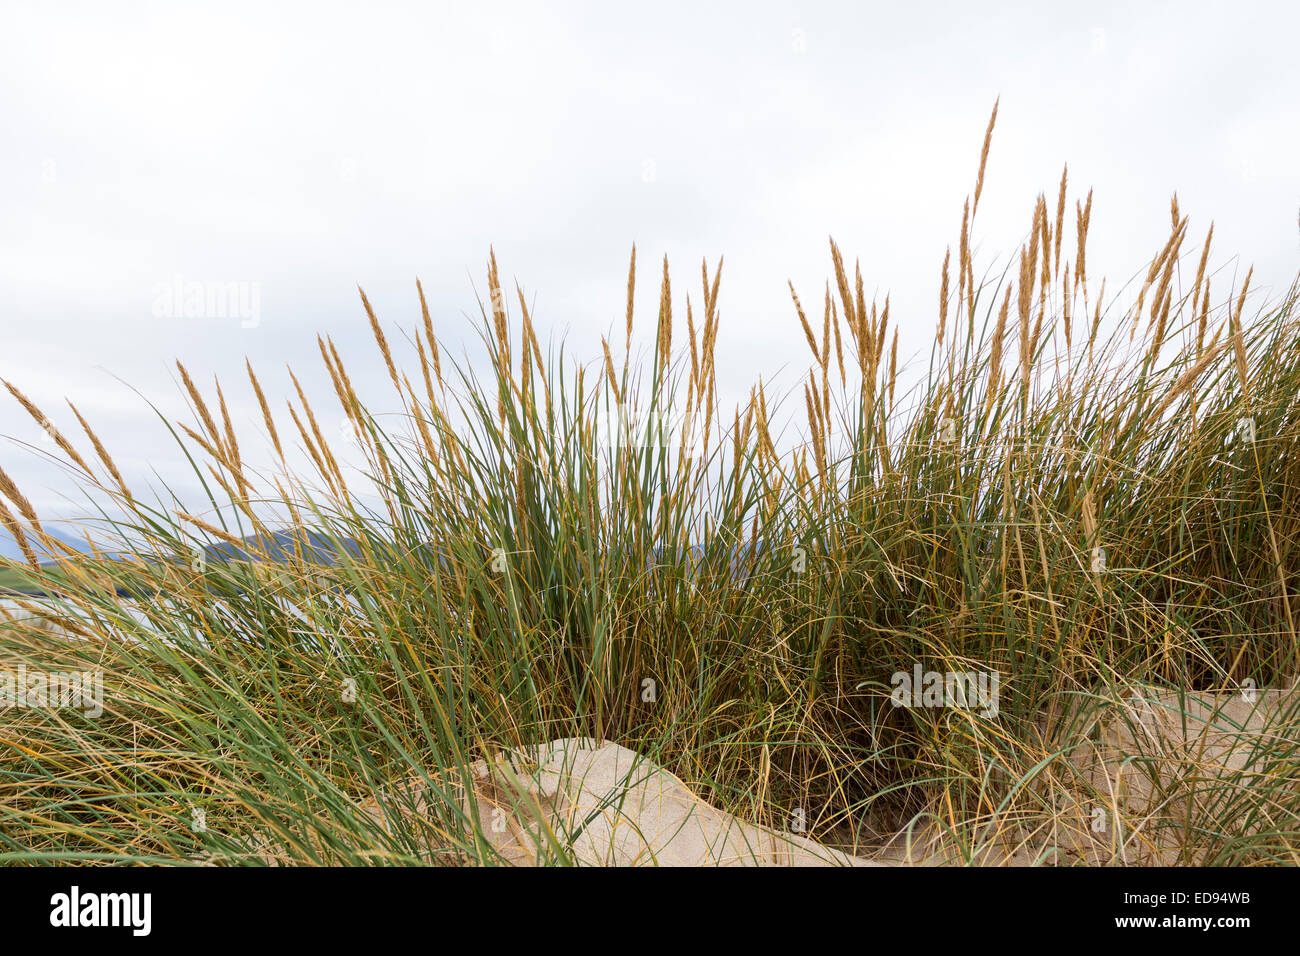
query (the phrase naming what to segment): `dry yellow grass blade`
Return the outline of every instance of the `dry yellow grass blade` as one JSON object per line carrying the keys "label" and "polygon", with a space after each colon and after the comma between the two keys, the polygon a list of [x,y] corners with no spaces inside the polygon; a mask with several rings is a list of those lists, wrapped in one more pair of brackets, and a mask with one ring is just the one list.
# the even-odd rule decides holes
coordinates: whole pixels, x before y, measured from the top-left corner
{"label": "dry yellow grass blade", "polygon": [[[202,396],[184,365],[178,360],[176,365],[182,379],[182,383],[186,390],[193,404],[202,425],[213,446],[220,449],[222,441],[222,437],[208,408]],[[214,457],[219,461],[223,461],[224,455],[219,451]]]}
{"label": "dry yellow grass blade", "polygon": [[1168,327],[1168,320],[1172,309],[1173,289],[1169,288],[1162,297],[1163,304],[1155,321],[1155,325],[1151,337],[1151,342],[1148,352],[1148,363],[1154,364],[1164,343]]}
{"label": "dry yellow grass blade", "polygon": [[229,413],[218,378],[214,375],[214,386],[217,392],[219,412],[221,412],[224,431],[224,443],[234,472],[238,474],[240,463],[240,455],[237,440]]}
{"label": "dry yellow grass blade", "polygon": [[1032,310],[1035,275],[1033,255],[1036,250],[1036,243],[1032,243],[1030,249],[1021,249],[1017,302],[1020,337],[1021,359],[1023,364],[1029,341],[1029,324]]}
{"label": "dry yellow grass blade", "polygon": [[811,388],[805,383],[804,391],[810,434],[814,450],[815,463],[820,473],[823,469],[825,448],[823,434],[820,419],[820,410]]}
{"label": "dry yellow grass blade", "polygon": [[287,408],[318,474],[322,476],[333,492],[337,495],[338,491],[333,478],[332,473],[321,454],[317,449],[309,431],[303,424],[291,402],[286,401]]}
{"label": "dry yellow grass blade", "polygon": [[1096,547],[1098,542],[1097,535],[1098,530],[1095,507],[1090,485],[1085,491],[1081,506],[1081,515],[1084,531],[1085,545],[1089,549]]}
{"label": "dry yellow grass blade", "polygon": [[1215,225],[1211,222],[1203,247],[1193,287],[1193,291],[1190,297],[1193,309],[1195,310],[1198,300],[1202,282],[1204,278]]}
{"label": "dry yellow grass blade", "polygon": [[1197,353],[1201,352],[1204,347],[1204,341],[1208,323],[1208,314],[1211,288],[1211,284],[1208,277],[1205,282],[1205,288],[1202,300],[1197,329]]}
{"label": "dry yellow grass blade", "polygon": [[765,392],[763,383],[760,378],[757,389],[757,401],[758,411],[756,425],[759,440],[760,452],[764,454],[769,465],[777,462],[778,458],[770,433],[768,414],[765,401]]}
{"label": "dry yellow grass blade", "polygon": [[[322,356],[330,373],[332,383],[348,424],[359,448],[373,448],[374,443],[362,417],[360,400],[353,389],[340,355],[330,339],[320,340]],[[434,414],[432,388],[428,376],[427,365],[422,364],[422,369],[425,373],[425,383],[430,401],[430,414]],[[419,418],[421,409],[414,395],[410,393],[410,414]],[[417,329],[417,347],[422,348],[418,340],[420,335]],[[406,391],[411,392],[408,381]],[[402,375],[404,383],[407,376]]]}
{"label": "dry yellow grass blade", "polygon": [[723,259],[720,257],[712,283],[708,278],[707,259],[702,259],[701,264],[702,283],[706,313],[710,313],[715,308],[720,280],[720,275]]}
{"label": "dry yellow grass blade", "polygon": [[[542,380],[546,401],[547,415],[551,414],[549,381],[547,372],[533,324],[530,317],[524,328],[524,347],[532,356],[532,362],[538,376]],[[520,291],[521,304],[522,308],[522,291]]]}
{"label": "dry yellow grass blade", "polygon": [[340,374],[324,338],[318,334],[317,339],[318,348],[325,366],[329,374],[332,386],[349,422],[354,422],[354,411]]}
{"label": "dry yellow grass blade", "polygon": [[987,127],[981,154],[971,214],[973,219],[976,212],[983,187],[986,167],[990,149],[992,136],[996,120],[1000,97],[995,102]]}
{"label": "dry yellow grass blade", "polygon": [[[425,388],[425,395],[431,415],[437,404],[433,386],[432,368],[424,344],[424,337],[420,331],[416,329],[415,338],[418,359]],[[349,418],[352,413],[349,409]]]}
{"label": "dry yellow grass blade", "polygon": [[941,285],[939,299],[939,307],[940,317],[936,337],[937,342],[942,345],[946,329],[948,310],[949,276],[949,266],[951,250],[949,246],[946,250],[941,272]]}
{"label": "dry yellow grass blade", "polygon": [[6,380],[0,380],[15,399],[22,405],[25,410],[50,437],[63,452],[87,475],[93,475],[92,470],[71,444],[35,404],[30,401],[16,386]]}
{"label": "dry yellow grass blade", "polygon": [[[129,500],[132,496],[121,475],[113,459],[93,429],[74,404],[69,399],[67,403],[91,442],[96,454],[105,467],[124,496]],[[0,481],[0,491],[4,490],[2,481]],[[0,468],[0,478],[4,478],[3,472]]]}
{"label": "dry yellow grass blade", "polygon": [[997,396],[1001,382],[1001,371],[1003,344],[1010,305],[1011,289],[1008,284],[991,340],[988,383],[986,387],[985,415],[987,414]]}
{"label": "dry yellow grass blade", "polygon": [[239,487],[241,492],[247,493],[252,487],[243,473],[241,456],[233,426],[220,384],[218,379],[214,375],[214,385],[217,391],[219,408],[222,416],[224,431],[224,445],[229,469]]}
{"label": "dry yellow grass blade", "polygon": [[434,442],[425,417],[421,412],[416,395],[407,376],[403,373],[402,377],[413,409],[412,416],[428,459],[435,469],[441,472],[440,458]]}
{"label": "dry yellow grass blade", "polygon": [[890,296],[887,292],[877,328],[872,357],[872,366],[873,376],[878,367],[884,353],[884,345],[889,324],[890,302]]}
{"label": "dry yellow grass blade", "polygon": [[626,325],[625,354],[630,352],[630,340],[633,328],[636,252],[636,247],[634,243],[631,251],[626,293]]}
{"label": "dry yellow grass blade", "polygon": [[[298,379],[292,369],[286,366],[295,389],[311,427],[313,436],[325,459],[331,466],[331,470],[337,473],[337,466],[327,443],[320,428],[313,410]],[[397,384],[400,389],[400,379]]]}
{"label": "dry yellow grass blade", "polygon": [[[708,390],[705,401],[701,408],[704,414],[704,430],[701,457],[707,460],[715,408],[714,401],[715,377],[710,373],[708,384]],[[710,367],[712,364],[712,353],[710,353]]]}
{"label": "dry yellow grass blade", "polygon": [[1144,283],[1140,290],[1138,300],[1133,312],[1133,322],[1130,331],[1130,342],[1134,338],[1137,327],[1141,320],[1143,308],[1147,293],[1157,274],[1161,274],[1161,280],[1157,287],[1150,306],[1149,319],[1149,327],[1154,324],[1164,303],[1164,298],[1177,263],[1177,252],[1185,233],[1186,221],[1176,227],[1160,253],[1152,260]]}
{"label": "dry yellow grass blade", "polygon": [[898,334],[898,329],[895,328],[892,340],[890,355],[888,392],[889,390],[889,404],[892,410],[895,400],[895,389],[897,374]]}
{"label": "dry yellow grass blade", "polygon": [[218,527],[196,516],[178,510],[173,513],[181,520],[193,525],[206,533],[223,541],[244,548],[248,543],[241,538],[233,535]]}
{"label": "dry yellow grass blade", "polygon": [[973,324],[974,313],[973,290],[973,282],[968,283],[968,276],[972,275],[969,231],[970,219],[970,202],[968,197],[964,204],[959,243],[959,261],[958,265],[959,279],[957,302],[959,309],[969,298],[968,317]]}
{"label": "dry yellow grass blade", "polygon": [[712,287],[708,294],[706,302],[706,313],[701,354],[701,376],[709,380],[709,397],[704,406],[707,410],[712,407],[713,390],[716,377],[715,353],[720,317],[717,307],[717,296],[722,262],[720,258],[715,274]]}
{"label": "dry yellow grass blade", "polygon": [[1040,246],[1046,246],[1042,229],[1047,215],[1045,201],[1041,193],[1036,202],[1029,246],[1021,252],[1018,292],[1019,344],[1019,362],[1022,380],[1022,393],[1027,397],[1030,374],[1033,363],[1033,337],[1030,326]]}
{"label": "dry yellow grass blade", "polygon": [[284,462],[284,455],[276,427],[265,395],[255,374],[250,362],[246,357],[246,368],[248,376],[253,388],[266,425],[278,457]]}
{"label": "dry yellow grass blade", "polygon": [[1063,325],[1066,342],[1067,353],[1072,349],[1072,326],[1073,322],[1071,310],[1073,295],[1070,289],[1070,267],[1067,262],[1063,272],[1062,287],[1062,303]]}
{"label": "dry yellow grass blade", "polygon": [[513,366],[510,346],[508,318],[505,307],[505,300],[500,281],[498,267],[495,257],[494,249],[490,246],[489,255],[489,295],[492,312],[492,320],[500,356],[500,365],[507,378],[513,378]]}
{"label": "dry yellow grass blade", "polygon": [[1045,197],[1040,194],[1040,200],[1041,212],[1039,217],[1041,257],[1042,261],[1041,272],[1039,280],[1039,316],[1038,321],[1040,324],[1046,309],[1046,297],[1052,274],[1051,263],[1052,255],[1051,234]]}
{"label": "dry yellow grass blade", "polygon": [[521,312],[521,361],[520,384],[522,389],[521,408],[528,408],[528,397],[531,393],[533,371],[532,364],[533,353],[529,343],[533,335],[533,325],[525,296],[520,285],[516,280],[516,295],[520,304]]}
{"label": "dry yellow grass blade", "polygon": [[672,321],[671,288],[668,259],[666,254],[663,259],[663,276],[662,280],[658,328],[657,352],[658,356],[658,374],[662,375],[670,360],[672,339]]}
{"label": "dry yellow grass blade", "polygon": [[1253,265],[1249,270],[1238,298],[1235,310],[1230,316],[1232,342],[1238,374],[1243,396],[1249,398],[1249,372],[1244,343],[1244,337],[1242,325],[1242,315],[1245,301],[1253,273]]}
{"label": "dry yellow grass blade", "polygon": [[35,570],[39,570],[40,563],[37,556],[19,522],[2,500],[0,500],[0,521],[5,527],[18,545],[29,565]]}
{"label": "dry yellow grass blade", "polygon": [[[292,382],[310,426],[311,434],[315,438],[314,448],[301,421],[290,404],[291,414],[311,453],[314,461],[318,463],[318,469],[335,492],[342,496],[346,490],[346,483],[336,460],[320,428],[312,407],[292,369],[287,367]],[[396,386],[401,390],[401,384],[399,379]],[[315,454],[318,448],[319,455]]]}
{"label": "dry yellow grass blade", "polygon": [[390,377],[400,396],[401,392],[401,383],[385,335],[373,309],[363,289],[358,285],[358,290],[371,327],[372,333],[382,353]]}
{"label": "dry yellow grass blade", "polygon": [[231,484],[224,473],[220,471],[212,464],[208,463],[206,467],[208,472],[234,507],[251,520],[256,529],[263,531],[263,527],[252,510],[247,497],[243,492],[242,486]]}
{"label": "dry yellow grass blade", "polygon": [[841,381],[842,388],[847,386],[842,345],[838,310],[830,295],[829,282],[825,288],[825,306],[831,312],[832,326],[834,332],[835,350],[837,365]]}
{"label": "dry yellow grass blade", "polygon": [[[1092,321],[1088,343],[1089,361],[1091,362],[1093,358],[1093,351],[1100,325],[1102,302],[1103,304],[1106,281],[1103,277],[1101,288],[1098,296],[1095,310]],[[1087,304],[1086,293],[1085,288],[1085,313]]]}
{"label": "dry yellow grass blade", "polygon": [[[435,374],[440,388],[444,388],[441,370],[439,349],[436,337],[434,333],[430,314],[420,280],[416,279],[416,284],[421,307],[421,312],[425,338],[428,343],[430,356]],[[431,403],[433,402],[431,389],[428,389]],[[422,357],[422,367],[425,361]]]}
{"label": "dry yellow grass blade", "polygon": [[1068,163],[1063,169],[1059,190],[1054,232],[1054,272],[1060,274],[1060,253],[1064,222],[1064,215],[1067,191]]}
{"label": "dry yellow grass blade", "polygon": [[333,361],[333,366],[337,373],[346,395],[347,403],[346,410],[359,437],[369,438],[362,426],[361,402],[351,382],[344,362],[331,338],[327,337],[326,341]]}
{"label": "dry yellow grass blade", "polygon": [[[862,323],[865,317],[861,315],[862,309],[856,309],[839,249],[834,240],[830,238],[830,244],[835,274],[835,280],[846,320],[854,333],[859,356],[860,365],[865,369],[863,333]],[[816,352],[815,340],[809,329],[807,333],[812,351]]]}
{"label": "dry yellow grass blade", "polygon": [[22,493],[16,484],[4,469],[0,466],[0,494],[9,499],[18,509],[23,518],[39,531],[41,527],[36,513],[30,502]]}
{"label": "dry yellow grass blade", "polygon": [[820,353],[814,352],[824,373],[824,375],[829,365],[831,332],[830,334],[831,317],[828,298],[824,312],[822,343]]}
{"label": "dry yellow grass blade", "polygon": [[815,338],[800,301],[794,288],[792,283],[788,279],[788,284],[796,310],[798,316],[809,347],[814,357],[818,355],[818,350]]}
{"label": "dry yellow grass blade", "polygon": [[1151,413],[1151,419],[1156,422],[1172,403],[1181,395],[1189,390],[1204,372],[1222,352],[1223,346],[1217,345],[1218,333],[1215,338],[1200,356],[1174,383],[1168,392]]}
{"label": "dry yellow grass blade", "polygon": [[605,369],[609,386],[614,394],[616,400],[620,405],[622,402],[622,398],[612,357],[607,341],[603,335],[601,339],[603,349],[605,364]]}
{"label": "dry yellow grass blade", "polygon": [[[695,399],[699,383],[700,365],[697,334],[693,316],[692,305],[688,294],[686,301],[687,313],[687,323],[691,369],[690,380],[688,386],[688,408]],[[607,361],[608,363],[608,345],[605,343]]]}
{"label": "dry yellow grass blade", "polygon": [[1086,272],[1086,243],[1090,220],[1093,193],[1090,188],[1085,205],[1076,200],[1076,233],[1075,282],[1082,286],[1086,311],[1088,302]]}
{"label": "dry yellow grass blade", "polygon": [[222,461],[222,456],[220,451],[216,448],[201,434],[182,422],[176,423],[188,437],[193,441],[211,458],[219,463]]}

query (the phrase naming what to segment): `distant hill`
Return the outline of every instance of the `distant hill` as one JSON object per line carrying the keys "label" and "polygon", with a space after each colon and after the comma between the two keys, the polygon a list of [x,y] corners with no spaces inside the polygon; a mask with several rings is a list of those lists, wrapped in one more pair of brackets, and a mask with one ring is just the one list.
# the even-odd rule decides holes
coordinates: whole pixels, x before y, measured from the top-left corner
{"label": "distant hill", "polygon": [[229,543],[209,544],[203,550],[208,560],[222,562],[232,560],[258,561],[269,560],[273,562],[288,561],[297,553],[309,562],[327,564],[335,563],[339,556],[339,547],[354,557],[360,557],[361,552],[359,543],[350,538],[343,538],[337,547],[329,537],[319,532],[282,530],[265,536],[256,534],[247,536],[242,539],[248,546],[247,550]]}
{"label": "distant hill", "polygon": [[[82,553],[89,553],[90,549],[83,537],[79,537],[72,531],[44,523],[43,528],[50,536]],[[6,528],[0,525],[0,557],[18,561],[25,561],[26,557],[12,533]],[[29,537],[29,542],[40,560],[44,561],[63,556],[53,554],[33,537]]]}

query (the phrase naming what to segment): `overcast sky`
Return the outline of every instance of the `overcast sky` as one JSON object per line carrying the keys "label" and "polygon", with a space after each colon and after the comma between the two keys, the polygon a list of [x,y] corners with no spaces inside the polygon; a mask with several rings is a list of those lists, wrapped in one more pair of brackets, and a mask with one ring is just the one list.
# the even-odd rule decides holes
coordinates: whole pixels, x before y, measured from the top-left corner
{"label": "overcast sky", "polygon": [[[325,408],[333,401],[316,354],[315,333],[334,336],[362,393],[382,395],[386,379],[355,290],[361,284],[389,328],[418,320],[414,278],[421,277],[446,350],[479,352],[470,323],[490,243],[506,279],[517,279],[535,303],[537,324],[584,359],[600,355],[600,333],[621,329],[628,250],[638,244],[642,323],[653,323],[659,259],[670,256],[679,297],[697,291],[700,259],[724,256],[719,351],[724,398],[735,401],[759,375],[791,383],[808,362],[785,282],[816,302],[830,270],[827,235],[861,263],[868,290],[890,291],[904,356],[926,349],[934,326],[940,262],[957,236],[991,105],[1002,98],[976,237],[982,266],[997,266],[1019,246],[1040,190],[1054,197],[1063,163],[1070,162],[1071,201],[1095,186],[1088,273],[1126,280],[1168,236],[1170,192],[1192,218],[1189,244],[1216,222],[1214,263],[1230,271],[1254,263],[1260,293],[1281,293],[1297,270],[1300,191],[1300,14],[1294,4],[545,3],[312,3],[114,4],[0,0],[0,370],[72,433],[65,395],[91,419],[136,489],[164,479],[188,490],[187,468],[147,401],[174,418],[184,416],[172,360],[180,357],[202,383],[221,375],[250,459],[269,460],[242,363],[248,355],[272,396],[285,397],[289,362]],[[40,460],[41,433],[12,400],[0,396],[0,462],[47,516],[71,514],[73,483]],[[256,299],[243,317],[192,317],[159,301],[176,282],[233,283]]]}

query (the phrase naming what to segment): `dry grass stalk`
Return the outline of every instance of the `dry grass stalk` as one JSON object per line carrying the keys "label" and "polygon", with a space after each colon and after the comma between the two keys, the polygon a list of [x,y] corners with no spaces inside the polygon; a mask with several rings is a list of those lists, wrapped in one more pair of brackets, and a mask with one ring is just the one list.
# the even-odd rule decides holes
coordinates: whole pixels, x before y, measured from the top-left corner
{"label": "dry grass stalk", "polygon": [[286,405],[307,451],[318,473],[325,479],[331,490],[337,495],[339,491],[334,481],[331,470],[313,442],[311,434],[303,424],[291,402],[286,401]]}
{"label": "dry grass stalk", "polygon": [[1010,305],[1011,289],[1008,285],[991,340],[988,383],[986,389],[985,413],[987,414],[996,398],[1001,385],[1001,371],[1003,343]]}
{"label": "dry grass stalk", "polygon": [[203,435],[184,423],[178,422],[177,424],[188,437],[197,444],[209,457],[218,462],[222,462],[222,454],[220,450],[212,445]]}
{"label": "dry grass stalk", "polygon": [[831,299],[828,282],[825,289],[825,305],[830,310],[832,319],[832,327],[834,331],[835,350],[837,365],[841,381],[842,388],[847,386],[840,329],[840,321],[837,307]]}
{"label": "dry grass stalk", "polygon": [[657,355],[658,359],[658,374],[662,376],[668,365],[671,355],[672,325],[671,287],[667,255],[663,260],[663,272],[658,323]]}
{"label": "dry grass stalk", "polygon": [[[220,450],[222,442],[221,434],[218,430],[214,420],[202,396],[184,365],[178,360],[176,364],[184,386],[198,415],[205,432],[214,446]],[[224,455],[219,451],[214,457],[219,461],[223,461]]]}
{"label": "dry grass stalk", "polygon": [[1070,267],[1068,262],[1064,268],[1062,284],[1063,293],[1062,298],[1063,327],[1066,340],[1067,353],[1072,349],[1072,327],[1073,321],[1070,307],[1074,297],[1070,291]]}
{"label": "dry grass stalk", "polygon": [[11,394],[20,404],[29,415],[50,437],[63,452],[87,475],[94,474],[89,466],[70,443],[37,406],[33,403],[15,386],[6,380],[1,380]]}
{"label": "dry grass stalk", "polygon": [[413,409],[412,415],[429,461],[437,471],[441,471],[440,458],[425,416],[421,413],[416,395],[407,376],[403,373],[402,377]]}
{"label": "dry grass stalk", "polygon": [[500,361],[500,367],[508,379],[512,377],[513,364],[510,344],[508,319],[504,294],[502,290],[494,249],[490,247],[489,254],[489,295],[492,314],[492,319]]}
{"label": "dry grass stalk", "polygon": [[966,301],[968,293],[972,301],[969,306],[969,320],[973,324],[974,314],[973,289],[968,289],[967,281],[970,270],[969,228],[970,214],[970,203],[968,197],[964,204],[959,243],[959,261],[958,265],[959,279],[957,302],[959,309]]}
{"label": "dry grass stalk", "polygon": [[1054,232],[1054,272],[1060,274],[1060,252],[1063,233],[1065,204],[1067,191],[1068,163],[1063,169],[1059,190]]}
{"label": "dry grass stalk", "polygon": [[265,395],[255,374],[250,362],[246,357],[246,368],[248,376],[253,388],[266,425],[278,457],[284,462],[284,455],[276,427]]}
{"label": "dry grass stalk", "polygon": [[219,408],[222,416],[224,432],[224,448],[230,472],[234,477],[241,491],[246,494],[251,489],[251,485],[243,473],[242,462],[237,440],[233,426],[219,381],[214,375],[214,385],[217,391]]}
{"label": "dry grass stalk", "polygon": [[1040,233],[1040,243],[1042,255],[1041,275],[1039,279],[1039,315],[1037,322],[1041,324],[1046,308],[1046,297],[1052,274],[1051,265],[1051,232],[1049,224],[1045,198],[1040,194],[1041,213],[1039,217]]}
{"label": "dry grass stalk", "polygon": [[[429,353],[435,375],[440,388],[444,388],[441,369],[439,349],[436,337],[434,333],[430,314],[420,281],[416,279],[416,284],[421,307],[422,321],[426,340],[429,346]],[[431,389],[428,389],[431,397]],[[433,400],[430,396],[431,405]]]}
{"label": "dry grass stalk", "polygon": [[[132,496],[121,475],[113,459],[93,429],[74,404],[69,399],[67,403],[91,442],[96,454],[105,467],[124,496],[129,500]],[[0,482],[0,491],[5,490]],[[4,477],[1,469],[0,477]]]}
{"label": "dry grass stalk", "polygon": [[1205,288],[1201,304],[1200,312],[1198,317],[1197,334],[1197,342],[1196,349],[1198,354],[1204,349],[1204,341],[1208,323],[1208,315],[1210,296],[1210,282],[1207,277],[1205,284]]}
{"label": "dry grass stalk", "polygon": [[[689,295],[686,300],[687,312],[687,322],[690,358],[691,362],[691,373],[688,388],[688,408],[696,396],[700,373],[700,362],[698,350],[698,341],[696,329],[693,317],[693,310]],[[608,353],[608,347],[606,343],[606,350]]]}
{"label": "dry grass stalk", "polygon": [[788,284],[792,297],[808,346],[814,357],[818,355],[818,349],[815,338],[799,299],[794,289],[792,282],[788,280]]}
{"label": "dry grass stalk", "polygon": [[633,328],[634,306],[636,248],[634,243],[631,251],[626,291],[626,326],[625,353],[630,352],[630,340]]}
{"label": "dry grass stalk", "polygon": [[[291,368],[288,368],[290,377],[311,427],[312,433],[321,452],[323,458],[329,467],[330,471],[338,480],[338,485],[340,489],[345,487],[340,470],[330,448],[320,428],[313,410],[299,382]],[[396,384],[400,391],[401,385],[400,380]]]}
{"label": "dry grass stalk", "polygon": [[0,521],[5,527],[18,545],[26,560],[33,570],[39,570],[40,564],[39,560],[20,524],[8,507],[0,499]]}
{"label": "dry grass stalk", "polygon": [[1212,222],[1203,245],[1202,254],[1200,258],[1190,300],[1194,311],[1197,305],[1202,282],[1204,277],[1214,229]]}
{"label": "dry grass stalk", "polygon": [[[1103,278],[1094,313],[1088,343],[1089,362],[1093,361],[1094,347],[1100,325],[1101,313],[1101,309],[1104,299],[1104,295],[1106,280]],[[1086,311],[1086,294],[1085,296],[1085,313]]]}
{"label": "dry grass stalk", "polygon": [[601,339],[603,349],[605,364],[605,369],[609,386],[614,394],[616,402],[622,404],[622,399],[611,353],[606,339],[603,335]]}
{"label": "dry grass stalk", "polygon": [[26,521],[39,531],[42,530],[35,510],[28,499],[22,494],[17,485],[4,469],[0,466],[0,494],[9,499],[15,506]]}
{"label": "dry grass stalk", "polygon": [[945,255],[941,272],[941,286],[939,300],[939,308],[940,318],[936,336],[936,340],[939,345],[943,344],[947,321],[948,307],[950,247],[945,250]]}
{"label": "dry grass stalk", "polygon": [[1098,528],[1094,501],[1090,485],[1085,491],[1081,505],[1081,516],[1084,527],[1085,547],[1090,550],[1096,547],[1098,542],[1097,534]]}
{"label": "dry grass stalk", "polygon": [[401,385],[386,337],[374,311],[363,289],[358,285],[358,290],[374,337],[384,358],[386,367],[395,388],[401,393]]}
{"label": "dry grass stalk", "polygon": [[[866,366],[864,348],[861,309],[855,309],[853,295],[850,288],[840,252],[832,238],[830,244],[837,288],[846,320],[853,335],[858,353],[860,367],[865,370]],[[805,331],[811,350],[816,354],[816,344],[810,328],[805,327]]]}
{"label": "dry grass stalk", "polygon": [[1218,335],[1193,364],[1182,373],[1152,412],[1151,419],[1156,422],[1176,399],[1191,388],[1205,371],[1221,353],[1223,346],[1216,346]]}
{"label": "dry grass stalk", "polygon": [[178,510],[174,512],[176,516],[187,523],[191,524],[213,537],[241,548],[247,547],[247,542],[243,539],[232,534],[196,516]]}
{"label": "dry grass stalk", "polygon": [[1082,286],[1086,311],[1088,300],[1086,274],[1086,241],[1090,222],[1092,199],[1092,190],[1090,189],[1086,201],[1086,205],[1076,201],[1076,235],[1075,282]]}
{"label": "dry grass stalk", "polygon": [[1242,325],[1242,315],[1245,301],[1253,273],[1253,265],[1249,270],[1238,298],[1235,310],[1230,316],[1232,341],[1241,390],[1244,396],[1249,397],[1249,372],[1244,342],[1244,335]]}
{"label": "dry grass stalk", "polygon": [[973,220],[983,188],[986,167],[990,149],[992,136],[997,116],[999,97],[994,106],[987,127],[981,154],[971,214]]}
{"label": "dry grass stalk", "polygon": [[898,329],[895,327],[890,353],[889,376],[888,392],[889,390],[889,404],[892,410],[895,399],[895,389],[897,374],[898,334]]}

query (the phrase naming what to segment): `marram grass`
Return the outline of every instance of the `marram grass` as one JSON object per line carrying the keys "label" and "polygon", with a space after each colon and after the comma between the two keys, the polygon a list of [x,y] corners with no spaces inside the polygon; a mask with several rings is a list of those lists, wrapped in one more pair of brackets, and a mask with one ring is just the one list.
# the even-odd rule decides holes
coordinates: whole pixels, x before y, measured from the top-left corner
{"label": "marram grass", "polygon": [[[499,858],[457,796],[471,761],[507,748],[575,736],[611,739],[657,760],[727,810],[778,827],[799,809],[813,837],[868,854],[879,831],[938,829],[959,860],[982,862],[986,848],[1006,841],[1049,863],[1065,817],[1117,805],[1069,762],[1070,751],[1094,737],[1095,717],[1136,686],[1218,692],[1289,687],[1298,671],[1296,577],[1300,540],[1300,332],[1295,291],[1262,310],[1209,267],[1208,246],[1187,252],[1189,221],[1173,202],[1169,240],[1136,276],[1134,301],[1122,311],[1085,267],[1092,194],[1069,210],[1065,175],[1053,202],[1039,196],[1028,240],[1003,274],[978,275],[969,247],[989,148],[987,139],[956,250],[945,257],[935,337],[922,381],[904,390],[889,302],[870,301],[833,242],[827,289],[791,302],[811,354],[807,380],[782,404],[757,382],[743,407],[723,410],[715,392],[721,267],[703,268],[697,293],[672,284],[665,260],[651,360],[630,359],[637,257],[629,270],[625,337],[585,368],[540,342],[521,292],[504,287],[492,257],[482,327],[491,373],[480,377],[442,352],[420,288],[414,364],[404,363],[363,295],[378,354],[406,416],[376,418],[331,340],[318,340],[334,393],[309,397],[297,382],[287,415],[274,415],[253,367],[208,392],[179,367],[194,418],[171,426],[211,499],[189,512],[134,496],[88,421],[55,444],[135,555],[37,565],[34,543],[57,549],[16,484],[0,470],[0,519],[28,554],[0,583],[51,591],[0,628],[3,669],[103,672],[104,713],[96,720],[62,708],[0,710],[0,860],[10,863],[495,863]],[[1191,754],[1176,793],[1149,755],[1133,754],[1131,771],[1172,793],[1158,819],[1121,820],[1104,862],[1133,862],[1158,841],[1177,863],[1300,863],[1300,714],[1282,707],[1241,766],[1210,774],[1211,756]],[[892,675],[915,669],[999,674],[998,710],[892,707]],[[176,556],[282,530],[336,542],[339,561],[189,561]],[[268,477],[246,468],[225,399],[236,386],[252,390],[283,468]],[[365,458],[364,479],[342,462],[321,423],[344,415]],[[432,784],[435,800],[422,814],[401,813],[397,782],[415,777]],[[538,847],[543,862],[568,861],[562,838]],[[285,452],[301,448],[314,473],[292,474]],[[47,420],[16,384],[4,384],[39,423]]]}

